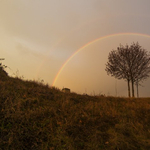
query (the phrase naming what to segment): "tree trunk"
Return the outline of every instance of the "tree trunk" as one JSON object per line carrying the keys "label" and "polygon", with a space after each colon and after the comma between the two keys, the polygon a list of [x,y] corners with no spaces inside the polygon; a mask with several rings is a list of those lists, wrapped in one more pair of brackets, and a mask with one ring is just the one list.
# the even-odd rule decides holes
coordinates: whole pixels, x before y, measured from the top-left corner
{"label": "tree trunk", "polygon": [[131,80],[132,84],[132,97],[134,97],[134,83],[133,79]]}
{"label": "tree trunk", "polygon": [[138,84],[138,80],[137,82],[137,98],[139,98],[139,93]]}
{"label": "tree trunk", "polygon": [[128,82],[128,96],[131,97],[130,90],[130,80],[126,81]]}

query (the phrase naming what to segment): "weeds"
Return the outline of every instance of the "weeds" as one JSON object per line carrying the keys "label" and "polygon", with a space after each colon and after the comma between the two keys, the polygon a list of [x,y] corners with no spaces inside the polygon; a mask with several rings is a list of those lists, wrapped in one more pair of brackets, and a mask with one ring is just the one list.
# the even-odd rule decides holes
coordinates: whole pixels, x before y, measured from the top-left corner
{"label": "weeds", "polygon": [[78,150],[82,149],[89,150],[102,150],[108,149],[125,150],[150,149],[150,98],[134,99],[96,96],[81,95],[74,93],[64,93],[53,87],[32,81],[24,81],[18,78],[2,77],[6,80],[0,80],[0,149],[22,150],[40,150],[38,149],[47,150]]}

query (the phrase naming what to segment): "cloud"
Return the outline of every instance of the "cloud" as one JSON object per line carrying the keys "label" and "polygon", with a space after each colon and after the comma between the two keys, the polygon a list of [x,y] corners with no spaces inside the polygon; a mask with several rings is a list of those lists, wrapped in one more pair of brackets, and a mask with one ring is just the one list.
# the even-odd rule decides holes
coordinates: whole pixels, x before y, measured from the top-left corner
{"label": "cloud", "polygon": [[25,55],[28,56],[30,55],[31,57],[31,55],[38,58],[44,57],[43,54],[41,54],[37,52],[32,50],[28,47],[20,43],[19,42],[16,46],[16,50],[17,50],[19,54],[25,56]]}

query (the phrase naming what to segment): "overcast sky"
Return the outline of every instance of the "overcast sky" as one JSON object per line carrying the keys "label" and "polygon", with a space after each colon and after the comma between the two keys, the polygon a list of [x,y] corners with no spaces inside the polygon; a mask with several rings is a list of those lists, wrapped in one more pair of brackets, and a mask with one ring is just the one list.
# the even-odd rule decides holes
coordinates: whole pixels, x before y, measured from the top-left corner
{"label": "overcast sky", "polygon": [[[108,76],[105,70],[105,66],[110,51],[117,48],[120,44],[124,45],[133,43],[138,41],[141,46],[150,52],[150,1],[148,0],[0,0],[0,58],[6,58],[2,63],[8,66],[7,70],[11,76],[18,75],[30,80],[44,80],[44,82],[57,87],[61,89],[65,87],[69,88],[73,91],[78,93],[99,94],[118,96],[127,96],[127,83],[122,80],[118,80],[112,77]],[[140,88],[140,96],[150,96],[150,79],[147,79]],[[67,62],[63,68],[62,67],[67,60]]]}

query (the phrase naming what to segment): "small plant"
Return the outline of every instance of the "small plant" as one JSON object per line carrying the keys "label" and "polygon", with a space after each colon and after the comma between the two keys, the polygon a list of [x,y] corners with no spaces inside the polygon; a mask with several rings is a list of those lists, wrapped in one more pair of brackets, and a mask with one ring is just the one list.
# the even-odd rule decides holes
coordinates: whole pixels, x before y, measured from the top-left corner
{"label": "small plant", "polygon": [[[6,65],[2,65],[2,63],[0,63],[0,74],[1,80],[7,77],[8,75],[6,71],[4,70],[8,67]],[[4,60],[4,58],[0,58],[0,60]]]}
{"label": "small plant", "polygon": [[131,150],[142,149],[150,149],[150,128],[149,124],[150,120],[150,98],[134,99],[109,97],[103,96],[96,96],[80,95],[76,93],[64,93],[59,89],[34,81],[23,81],[22,79],[9,77],[7,79],[0,81],[0,149],[21,150],[19,149],[30,150],[40,149],[45,150],[90,150],[117,149],[126,150],[133,149]]}

